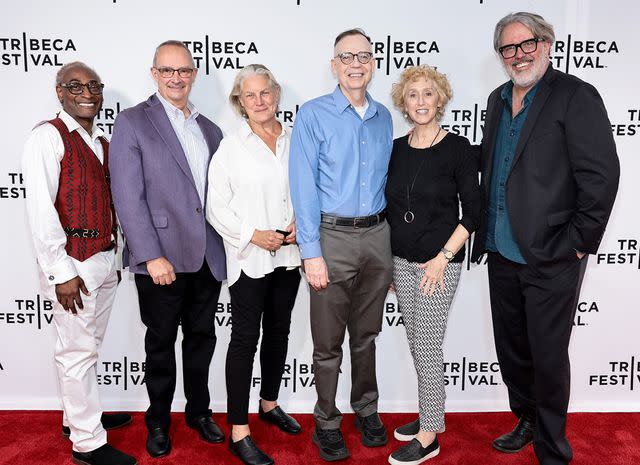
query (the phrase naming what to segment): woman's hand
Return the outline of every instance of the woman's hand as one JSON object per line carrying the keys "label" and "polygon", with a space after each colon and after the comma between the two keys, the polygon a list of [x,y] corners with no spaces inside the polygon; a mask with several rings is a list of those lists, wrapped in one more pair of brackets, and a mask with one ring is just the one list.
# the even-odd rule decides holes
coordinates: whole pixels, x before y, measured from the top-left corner
{"label": "woman's hand", "polygon": [[290,223],[285,230],[291,232],[285,237],[284,242],[287,244],[295,244],[296,242],[296,227],[295,222]]}
{"label": "woman's hand", "polygon": [[424,295],[433,295],[439,285],[442,293],[445,293],[444,274],[444,270],[449,262],[440,251],[434,258],[418,266],[426,271],[425,272],[422,278],[419,286],[422,290]]}
{"label": "woman's hand", "polygon": [[252,237],[251,242],[259,247],[269,251],[277,251],[281,247],[285,236],[272,230],[255,230]]}

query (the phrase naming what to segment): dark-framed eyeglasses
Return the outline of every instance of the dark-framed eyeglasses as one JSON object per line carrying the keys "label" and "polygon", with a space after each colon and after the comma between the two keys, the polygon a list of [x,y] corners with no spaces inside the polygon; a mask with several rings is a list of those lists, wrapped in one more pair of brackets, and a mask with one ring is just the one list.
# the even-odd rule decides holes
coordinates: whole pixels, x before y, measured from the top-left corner
{"label": "dark-framed eyeglasses", "polygon": [[95,95],[99,95],[103,93],[104,84],[96,81],[91,81],[91,82],[84,84],[77,82],[61,83],[60,87],[67,89],[68,92],[74,95],[79,95],[83,93],[84,86],[86,87],[91,94]]}
{"label": "dark-framed eyeglasses", "polygon": [[517,49],[520,48],[523,53],[532,53],[536,51],[538,42],[542,42],[546,39],[540,38],[532,38],[521,42],[517,44],[510,44],[499,47],[498,51],[502,57],[506,59],[514,57],[517,53]]}
{"label": "dark-framed eyeglasses", "polygon": [[180,78],[188,78],[192,76],[195,68],[186,67],[182,67],[177,69],[169,67],[154,67],[158,72],[162,78],[171,78],[177,72]]}
{"label": "dark-framed eyeglasses", "polygon": [[355,57],[361,64],[365,64],[369,63],[372,58],[373,54],[370,52],[365,51],[361,51],[356,53],[348,52],[343,52],[336,55],[340,60],[343,64],[347,65],[351,64],[354,60]]}

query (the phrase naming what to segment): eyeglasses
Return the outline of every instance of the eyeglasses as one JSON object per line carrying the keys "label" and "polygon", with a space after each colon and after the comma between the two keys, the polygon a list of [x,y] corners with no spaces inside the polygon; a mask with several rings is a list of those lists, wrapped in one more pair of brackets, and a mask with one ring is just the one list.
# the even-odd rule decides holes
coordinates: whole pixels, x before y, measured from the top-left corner
{"label": "eyeglasses", "polygon": [[517,53],[517,49],[520,48],[523,53],[532,53],[536,51],[538,42],[542,42],[546,39],[540,38],[532,38],[521,42],[517,44],[509,44],[498,48],[498,52],[500,53],[502,57],[506,59],[514,57]]}
{"label": "eyeglasses", "polygon": [[356,57],[359,63],[363,64],[367,64],[372,58],[373,54],[371,52],[361,51],[355,54],[351,52],[343,52],[336,55],[340,60],[343,64],[348,65],[352,63]]}
{"label": "eyeglasses", "polygon": [[86,87],[91,94],[95,95],[99,95],[103,93],[104,84],[94,81],[88,82],[90,83],[83,84],[79,82],[73,82],[60,84],[60,87],[66,88],[68,92],[74,95],[79,95],[83,93],[84,86]]}
{"label": "eyeglasses", "polygon": [[176,69],[169,67],[159,67],[161,68],[154,67],[159,73],[162,78],[169,78],[173,77],[174,73],[177,72],[180,78],[188,78],[192,76],[195,68],[184,67]]}

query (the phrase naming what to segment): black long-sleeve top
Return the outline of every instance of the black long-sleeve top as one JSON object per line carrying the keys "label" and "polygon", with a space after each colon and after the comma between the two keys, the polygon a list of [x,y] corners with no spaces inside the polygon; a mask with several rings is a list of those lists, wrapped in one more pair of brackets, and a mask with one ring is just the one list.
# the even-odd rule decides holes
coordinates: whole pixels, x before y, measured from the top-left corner
{"label": "black long-sleeve top", "polygon": [[[468,139],[454,134],[448,133],[440,142],[430,148],[417,149],[409,146],[408,135],[394,140],[385,193],[387,201],[387,216],[391,229],[391,241],[393,254],[413,262],[424,262],[435,257],[448,240],[459,223],[471,234],[478,225],[481,208],[480,190],[478,180],[478,161]],[[404,217],[408,209],[407,192],[408,186],[410,190],[411,210],[416,217],[412,223],[405,222]],[[465,254],[464,245],[451,261],[463,262]],[[415,182],[412,190],[410,189],[415,176]],[[460,218],[460,205],[462,213]]]}

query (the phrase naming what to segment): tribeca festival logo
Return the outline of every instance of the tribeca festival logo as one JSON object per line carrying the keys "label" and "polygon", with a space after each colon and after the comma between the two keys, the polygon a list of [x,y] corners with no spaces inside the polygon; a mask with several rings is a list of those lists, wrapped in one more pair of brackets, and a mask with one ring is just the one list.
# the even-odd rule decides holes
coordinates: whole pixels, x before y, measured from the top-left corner
{"label": "tribeca festival logo", "polygon": [[404,326],[404,320],[398,304],[391,302],[385,302],[384,313],[384,325],[391,327]]}
{"label": "tribeca festival logo", "polygon": [[600,310],[598,306],[597,302],[593,301],[592,302],[580,301],[577,306],[573,326],[577,327],[581,327],[588,326],[593,319],[594,315],[599,314]]}
{"label": "tribeca festival logo", "polygon": [[[285,364],[284,371],[281,382],[281,387],[289,390],[294,393],[299,392],[305,389],[310,389],[315,387],[315,379],[313,366],[313,362],[302,362],[296,358],[293,358],[293,360]],[[252,387],[258,387],[261,383],[261,376],[253,376],[251,383]]]}
{"label": "tribeca festival logo", "polygon": [[99,128],[103,130],[105,134],[111,135],[113,131],[114,122],[116,117],[121,111],[121,104],[118,100],[113,104],[103,104],[103,106],[97,115],[96,120],[96,124]]}
{"label": "tribeca festival logo", "polygon": [[596,263],[599,265],[631,265],[640,270],[640,253],[638,240],[634,239],[617,239],[618,250],[611,252],[604,252],[596,254]]}
{"label": "tribeca festival logo", "polygon": [[625,361],[608,361],[608,369],[601,373],[588,374],[588,386],[613,386],[630,391],[634,391],[640,383],[640,360],[635,356],[631,356],[629,360]]}
{"label": "tribeca festival logo", "polygon": [[383,41],[373,41],[372,45],[376,67],[379,70],[384,70],[386,75],[390,75],[391,71],[401,70],[411,66],[416,66],[422,64],[422,60],[424,56],[432,53],[440,53],[438,45],[436,41],[423,40],[409,41],[400,41],[392,40],[392,36],[388,35]]}
{"label": "tribeca festival logo", "polygon": [[300,106],[301,105],[297,104],[292,108],[283,109],[279,109],[276,113],[276,117],[283,123],[287,125],[288,127],[292,128],[294,123],[295,118],[299,110]]}
{"label": "tribeca festival logo", "polygon": [[479,361],[463,357],[461,361],[446,361],[443,363],[444,369],[444,376],[445,386],[452,386],[458,388],[463,391],[474,388],[497,386],[501,384],[500,370],[498,362],[485,360]]}
{"label": "tribeca festival logo", "polygon": [[214,319],[215,319],[215,325],[218,327],[230,327],[232,322],[231,311],[231,303],[229,302],[226,303],[218,302],[216,307]]}
{"label": "tribeca festival logo", "polygon": [[486,110],[477,103],[472,106],[474,107],[448,109],[446,110],[443,122],[441,125],[442,129],[467,138],[472,143],[479,143],[482,139],[484,129],[484,125],[486,117]]}
{"label": "tribeca festival logo", "polygon": [[196,66],[199,70],[203,70],[207,76],[212,70],[241,69],[246,64],[257,61],[250,55],[258,55],[259,52],[256,43],[252,41],[219,41],[211,40],[209,35],[205,35],[203,40],[184,41],[184,43],[191,52]]}
{"label": "tribeca festival logo", "polygon": [[25,72],[29,71],[33,67],[58,67],[64,64],[63,58],[65,54],[77,51],[74,41],[69,38],[49,37],[51,38],[33,38],[27,37],[27,33],[23,32],[20,37],[0,37],[0,62],[3,66],[18,67],[22,67]]}
{"label": "tribeca festival logo", "polygon": [[98,366],[97,381],[100,386],[107,386],[116,387],[126,391],[130,389],[144,385],[146,381],[145,374],[145,361],[132,361],[125,355],[122,360],[114,361],[99,361]]}
{"label": "tribeca festival logo", "polygon": [[0,185],[0,199],[22,199],[26,198],[26,189],[23,185],[24,180],[23,179],[22,173],[7,172],[8,181],[8,185]]}
{"label": "tribeca festival logo", "polygon": [[13,302],[16,305],[12,311],[0,312],[0,324],[9,325],[26,325],[35,326],[38,330],[42,330],[46,326],[51,325],[53,318],[53,302],[38,295],[33,299],[14,299]]}
{"label": "tribeca festival logo", "polygon": [[573,70],[588,69],[602,69],[607,68],[606,60],[607,56],[613,53],[619,53],[619,48],[616,40],[577,40],[569,33],[565,39],[561,40],[556,40],[552,47],[550,60],[555,69],[563,69],[568,73]]}
{"label": "tribeca festival logo", "polygon": [[611,125],[614,136],[634,136],[640,132],[640,109],[628,109],[627,112],[628,119],[625,120],[621,123],[617,123]]}

